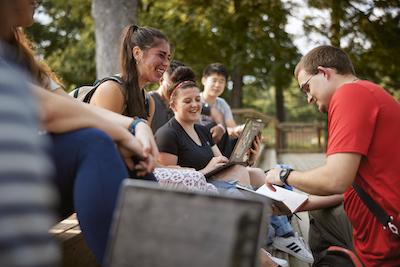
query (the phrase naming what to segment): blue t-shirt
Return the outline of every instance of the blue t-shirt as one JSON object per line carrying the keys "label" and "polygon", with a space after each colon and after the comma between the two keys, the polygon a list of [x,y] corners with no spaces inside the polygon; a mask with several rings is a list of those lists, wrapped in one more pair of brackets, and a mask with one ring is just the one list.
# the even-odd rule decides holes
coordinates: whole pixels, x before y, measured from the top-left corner
{"label": "blue t-shirt", "polygon": [[195,168],[196,170],[200,170],[206,167],[209,162],[214,156],[213,152],[211,148],[215,143],[209,130],[203,126],[195,124],[195,130],[201,141],[202,145],[200,146],[193,141],[175,118],[172,118],[171,120],[159,129],[155,135],[155,140],[157,144],[159,151],[169,153],[178,156],[178,160],[177,164],[180,166],[185,167]]}

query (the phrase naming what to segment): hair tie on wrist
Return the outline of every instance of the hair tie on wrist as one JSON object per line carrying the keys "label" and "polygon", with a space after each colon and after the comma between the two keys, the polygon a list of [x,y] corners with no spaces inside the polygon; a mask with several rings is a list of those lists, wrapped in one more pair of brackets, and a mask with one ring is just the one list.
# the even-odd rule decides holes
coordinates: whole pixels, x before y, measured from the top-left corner
{"label": "hair tie on wrist", "polygon": [[224,132],[226,132],[226,130],[224,126],[222,125],[224,124],[218,124],[216,125],[223,129]]}

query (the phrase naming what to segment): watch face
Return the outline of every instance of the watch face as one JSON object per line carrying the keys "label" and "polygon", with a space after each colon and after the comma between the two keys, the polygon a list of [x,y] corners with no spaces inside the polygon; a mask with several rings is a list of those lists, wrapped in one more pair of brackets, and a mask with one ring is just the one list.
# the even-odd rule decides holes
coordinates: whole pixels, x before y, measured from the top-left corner
{"label": "watch face", "polygon": [[287,174],[287,169],[284,169],[280,172],[280,176],[283,177]]}

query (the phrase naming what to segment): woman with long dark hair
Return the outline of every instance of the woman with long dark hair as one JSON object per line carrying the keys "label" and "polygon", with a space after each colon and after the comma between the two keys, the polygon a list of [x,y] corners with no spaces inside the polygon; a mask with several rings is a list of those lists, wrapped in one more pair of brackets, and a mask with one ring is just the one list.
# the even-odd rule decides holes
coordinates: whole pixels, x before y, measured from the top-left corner
{"label": "woman with long dark hair", "polygon": [[[148,120],[150,124],[155,110],[155,104],[153,98],[148,95],[144,87],[148,82],[158,83],[169,66],[170,48],[169,42],[166,36],[158,30],[148,26],[140,27],[133,25],[128,25],[124,30],[122,36],[119,59],[121,71],[118,75],[121,79],[122,85],[114,81],[107,81],[102,83],[96,90],[91,98],[89,103],[122,114],[133,117],[137,117]],[[216,188],[211,184],[207,183],[205,177],[201,173],[188,169],[184,169],[178,166],[173,166],[166,168],[160,163],[156,169],[155,167],[154,174],[160,185],[172,187],[180,187],[195,191],[217,193]]]}
{"label": "woman with long dark hair", "polygon": [[133,117],[136,116],[151,121],[154,110],[154,102],[152,98],[148,96],[144,87],[149,82],[158,83],[169,65],[170,51],[170,46],[167,37],[162,33],[156,29],[147,26],[143,27],[138,27],[135,25],[130,25],[125,28],[122,36],[119,59],[120,67],[121,71],[119,75],[121,79],[123,86],[113,81],[107,81],[101,84],[91,98],[90,103],[110,110],[119,113]]}

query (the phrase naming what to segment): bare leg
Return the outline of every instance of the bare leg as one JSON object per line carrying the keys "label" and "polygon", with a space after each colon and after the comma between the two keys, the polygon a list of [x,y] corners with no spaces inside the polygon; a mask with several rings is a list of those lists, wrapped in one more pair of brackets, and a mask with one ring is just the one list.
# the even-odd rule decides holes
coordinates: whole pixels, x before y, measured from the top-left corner
{"label": "bare leg", "polygon": [[234,165],[225,170],[221,172],[216,174],[215,177],[218,180],[238,180],[238,183],[245,186],[251,186],[249,173],[245,166],[238,165]]}
{"label": "bare leg", "polygon": [[250,181],[253,187],[259,187],[265,184],[265,174],[263,170],[259,168],[250,168],[246,169],[248,170],[250,177]]}

